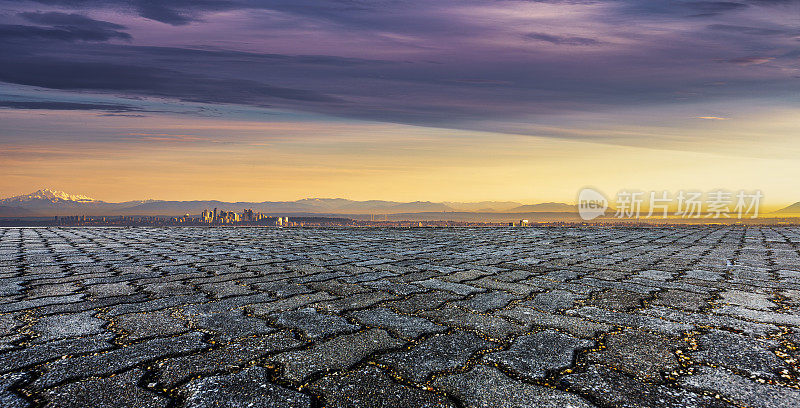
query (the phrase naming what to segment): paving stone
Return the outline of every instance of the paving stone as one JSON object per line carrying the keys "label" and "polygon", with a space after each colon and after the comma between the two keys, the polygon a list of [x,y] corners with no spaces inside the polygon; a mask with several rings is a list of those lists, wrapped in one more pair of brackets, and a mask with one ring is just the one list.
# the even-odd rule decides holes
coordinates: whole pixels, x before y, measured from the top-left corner
{"label": "paving stone", "polygon": [[675,352],[679,347],[689,345],[676,338],[672,338],[657,334],[637,331],[628,331],[611,335],[606,336],[604,343],[605,347],[601,350],[588,353],[586,357],[589,362],[602,363],[643,380],[650,381],[660,381],[662,373],[669,373],[679,368],[679,361]]}
{"label": "paving stone", "polygon": [[398,297],[385,292],[367,292],[344,297],[340,299],[320,302],[314,304],[313,306],[335,313],[341,313],[352,310],[360,309],[372,306],[387,300],[395,299]]}
{"label": "paving stone", "polygon": [[34,286],[27,291],[27,295],[31,298],[55,296],[61,296],[73,294],[81,289],[80,287],[74,283],[61,283],[63,284],[40,285]]}
{"label": "paving stone", "polygon": [[265,319],[247,315],[241,309],[225,310],[225,308],[220,309],[210,312],[196,308],[188,308],[182,312],[189,321],[192,327],[201,331],[214,334],[214,341],[220,341],[225,342],[248,336],[262,335],[274,332],[276,329],[270,326],[269,322]]}
{"label": "paving stone", "polygon": [[7,408],[26,408],[32,406],[28,401],[19,394],[14,391],[14,387],[30,378],[29,374],[24,372],[19,373],[13,373],[2,375],[0,375],[0,406]]}
{"label": "paving stone", "polygon": [[124,331],[125,335],[122,341],[127,342],[133,342],[152,337],[165,337],[187,332],[189,329],[184,322],[173,316],[174,311],[168,309],[153,312],[137,313],[132,313],[116,316],[114,319],[114,327]]}
{"label": "paving stone", "polygon": [[95,298],[99,298],[124,295],[130,295],[135,293],[136,289],[128,282],[120,282],[116,283],[98,284],[88,285],[85,290],[85,291]]}
{"label": "paving stone", "polygon": [[634,276],[637,277],[654,280],[663,281],[668,280],[673,278],[676,274],[675,272],[659,270],[647,270],[641,271]]}
{"label": "paving stone", "polygon": [[755,339],[719,330],[714,330],[695,337],[700,350],[689,354],[694,361],[701,361],[714,366],[722,366],[739,371],[749,376],[753,376],[775,380],[779,379],[781,369],[789,373],[790,368],[770,350],[777,347],[781,344],[775,341]]}
{"label": "paving stone", "polygon": [[202,342],[199,334],[193,333],[176,337],[155,339],[129,346],[108,351],[103,353],[59,360],[45,365],[42,375],[34,384],[38,387],[51,387],[62,382],[93,376],[103,376],[132,367],[140,363],[168,355],[172,355],[196,351],[209,346]]}
{"label": "paving stone", "polygon": [[171,282],[161,282],[142,285],[143,289],[149,293],[154,297],[162,297],[186,295],[190,295],[195,293],[195,289],[191,285],[178,281],[173,281]]}
{"label": "paving stone", "polygon": [[487,362],[498,364],[506,367],[522,377],[533,379],[545,377],[548,372],[557,371],[568,367],[572,365],[575,352],[580,349],[592,346],[593,342],[579,339],[550,330],[545,330],[534,334],[517,337],[509,349],[502,351],[486,354],[482,359]]}
{"label": "paving stone", "polygon": [[309,349],[285,352],[277,355],[272,359],[284,365],[284,376],[291,380],[299,382],[311,374],[331,370],[343,370],[352,366],[373,353],[400,347],[405,343],[390,336],[384,329],[371,329],[363,332],[339,336],[324,342],[316,343]]}
{"label": "paving stone", "polygon": [[345,373],[329,375],[313,383],[308,389],[323,396],[325,406],[332,408],[348,408],[352,407],[375,408],[392,408],[396,407],[415,408],[432,408],[455,407],[448,399],[440,395],[396,383],[385,373],[375,366],[368,365],[358,370]]}
{"label": "paving stone", "polygon": [[[118,305],[139,303],[145,301],[149,298],[143,293],[137,293],[132,295],[118,296],[91,299],[68,303],[56,304],[47,305],[36,309],[33,311],[35,315],[42,316],[56,314],[76,313],[103,308],[110,308]],[[103,312],[106,315],[110,312]]]}
{"label": "paving stone", "polygon": [[211,315],[217,313],[225,313],[230,312],[236,309],[243,309],[244,307],[261,303],[274,301],[275,300],[271,295],[262,293],[256,294],[224,298],[224,299],[195,304],[187,305],[181,307],[181,313],[186,316],[195,315]]}
{"label": "paving stone", "polygon": [[310,282],[303,285],[315,291],[323,291],[335,296],[349,296],[361,293],[368,292],[370,290],[356,284],[340,282],[334,279],[330,280],[318,282]]}
{"label": "paving stone", "polygon": [[383,308],[374,308],[376,309],[354,311],[350,314],[363,324],[374,327],[378,327],[386,329],[401,337],[409,339],[413,339],[426,334],[438,333],[446,331],[447,327],[437,325],[426,319],[418,317],[399,314],[389,309]]}
{"label": "paving stone", "polygon": [[185,408],[234,408],[250,406],[255,407],[288,408],[306,408],[311,406],[311,398],[307,395],[300,392],[279,386],[269,381],[269,371],[262,367],[252,367],[231,375],[221,375],[202,378],[191,381],[182,388],[181,392],[185,397]]}
{"label": "paving stone", "polygon": [[679,378],[679,383],[687,387],[701,391],[708,391],[720,394],[741,404],[755,408],[792,408],[800,406],[800,390],[768,384],[762,384],[734,374],[722,368],[714,368],[701,366],[694,375]]}
{"label": "paving stone", "polygon": [[428,279],[428,280],[413,282],[413,283],[426,288],[447,291],[464,296],[485,291],[485,289],[479,288],[464,284],[453,282],[444,281],[437,279]]}
{"label": "paving stone", "polygon": [[756,310],[767,310],[774,309],[778,306],[773,302],[769,300],[769,296],[760,293],[740,291],[741,290],[727,290],[720,293],[721,299],[719,302]]}
{"label": "paving stone", "polygon": [[340,316],[316,312],[318,311],[313,308],[305,308],[294,311],[286,312],[276,315],[275,320],[278,325],[289,328],[293,328],[301,330],[305,336],[311,339],[318,339],[332,336],[332,335],[356,331],[360,328],[358,325],[352,324]]}
{"label": "paving stone", "polygon": [[587,285],[568,282],[560,282],[548,280],[536,277],[521,281],[526,285],[526,287],[534,291],[563,290],[581,294],[589,294],[599,289],[597,289]]}
{"label": "paving stone", "polygon": [[438,377],[433,382],[433,386],[442,390],[460,400],[465,408],[582,408],[593,407],[594,405],[575,395],[551,388],[523,383],[509,378],[495,368],[479,365],[467,373]]}
{"label": "paving stone", "polygon": [[475,269],[471,269],[469,270],[459,271],[446,275],[440,279],[452,282],[456,282],[461,283],[461,282],[474,280],[488,275],[492,275],[493,273],[488,271]]}
{"label": "paving stone", "polygon": [[364,286],[374,290],[383,290],[398,296],[406,296],[411,294],[424,292],[428,289],[419,286],[394,282],[387,280],[380,280],[376,281],[372,281],[363,283]]}
{"label": "paving stone", "polygon": [[679,290],[671,289],[657,293],[655,299],[651,300],[651,304],[663,306],[690,311],[697,312],[704,308],[708,307],[712,296]]}
{"label": "paving stone", "polygon": [[111,317],[123,314],[132,313],[137,313],[153,311],[180,306],[184,306],[192,304],[208,302],[208,298],[201,294],[194,294],[182,296],[171,296],[152,300],[138,303],[127,303],[112,307],[103,314]]}
{"label": "paving stone", "polygon": [[690,313],[663,308],[654,307],[645,310],[639,311],[639,313],[670,320],[677,322],[681,322],[699,326],[718,328],[724,328],[742,332],[752,336],[764,337],[781,332],[779,327],[771,324],[757,323],[722,315],[712,315],[696,313]]}
{"label": "paving stone", "polygon": [[389,353],[379,357],[380,361],[393,367],[404,377],[417,382],[422,382],[433,373],[463,367],[476,352],[497,347],[497,345],[483,339],[472,333],[466,332],[454,332],[456,333],[435,335],[427,339],[409,350],[400,351]]}
{"label": "paving stone", "polygon": [[46,402],[45,407],[64,408],[72,407],[81,408],[85,407],[112,408],[143,408],[168,407],[169,399],[136,385],[144,374],[144,370],[134,369],[109,378],[97,379],[91,379],[75,382],[50,389],[44,395]]}
{"label": "paving stone", "polygon": [[0,313],[6,313],[38,308],[44,306],[78,302],[83,299],[84,294],[71,294],[71,295],[43,297],[31,299],[27,299],[19,301],[2,304],[0,304]]}
{"label": "paving stone", "polygon": [[299,347],[305,343],[296,339],[287,332],[280,332],[265,336],[245,338],[210,351],[179,357],[172,358],[159,362],[156,366],[158,370],[157,381],[168,389],[172,389],[181,382],[193,377],[225,371],[231,371],[265,355]]}
{"label": "paving stone", "polygon": [[461,299],[461,297],[450,292],[436,291],[431,292],[415,294],[403,300],[389,301],[382,303],[382,306],[388,307],[396,310],[402,313],[414,313],[423,310],[427,310],[434,309],[449,301]]}
{"label": "paving stone", "polygon": [[273,302],[253,304],[247,308],[252,311],[252,313],[258,316],[269,316],[275,313],[297,309],[313,303],[328,300],[335,299],[335,297],[323,292],[317,292],[309,294],[302,294],[279,300]]}
{"label": "paving stone", "polygon": [[529,285],[518,283],[508,282],[504,282],[492,279],[488,277],[484,277],[472,283],[473,286],[494,290],[500,290],[505,291],[522,296],[528,296],[538,289]]}
{"label": "paving stone", "polygon": [[494,339],[500,340],[514,334],[519,334],[526,331],[526,327],[509,321],[499,317],[489,315],[472,313],[457,307],[450,306],[440,309],[420,312],[419,315],[430,319],[440,324],[456,328],[461,328],[473,330],[480,332]]}
{"label": "paving stone", "polygon": [[211,283],[199,286],[201,290],[209,294],[215,298],[223,298],[231,296],[239,296],[251,294],[254,292],[246,286],[237,283],[232,281],[226,281],[228,282],[216,283]]}
{"label": "paving stone", "polygon": [[588,277],[575,281],[576,283],[596,287],[596,288],[613,289],[620,291],[633,292],[642,295],[648,295],[658,290],[657,288],[634,283],[610,281]]}
{"label": "paving stone", "polygon": [[598,292],[585,302],[588,305],[596,306],[603,309],[622,311],[630,311],[641,308],[644,300],[650,298],[649,294],[636,293],[623,290],[610,289],[602,292]]}
{"label": "paving stone", "polygon": [[279,298],[284,298],[300,294],[308,294],[313,292],[314,290],[309,288],[305,285],[301,285],[293,282],[285,281],[274,281],[276,282],[256,283],[250,285],[261,291],[265,291],[274,294]]}
{"label": "paving stone", "polygon": [[616,370],[607,367],[592,365],[583,373],[570,374],[562,378],[562,382],[572,391],[591,396],[593,400],[605,406],[620,408],[639,408],[643,407],[664,408],[715,408],[732,407],[731,405],[719,400],[700,394],[696,394],[689,391],[645,382],[640,382]]}
{"label": "paving stone", "polygon": [[547,313],[521,306],[510,309],[497,311],[495,314],[507,317],[520,322],[546,328],[553,328],[568,332],[576,337],[587,338],[593,338],[600,333],[611,331],[614,327],[607,324],[594,322],[574,316],[566,316]]}
{"label": "paving stone", "polygon": [[39,343],[72,337],[87,336],[97,334],[104,332],[103,326],[108,322],[93,316],[97,312],[82,312],[82,313],[59,315],[52,315],[43,317],[38,320],[31,326],[31,330],[38,334],[38,337],[34,339],[34,342]]}
{"label": "paving stone", "polygon": [[556,312],[571,308],[576,300],[584,298],[586,296],[563,290],[553,290],[551,291],[536,294],[531,300],[518,303],[517,305],[523,306],[536,309],[547,312]]}
{"label": "paving stone", "polygon": [[754,310],[736,306],[723,306],[712,310],[716,313],[734,316],[758,322],[780,325],[788,325],[800,327],[800,314],[787,314],[775,312],[761,311]]}
{"label": "paving stone", "polygon": [[584,307],[570,312],[579,316],[598,321],[626,327],[639,328],[646,330],[674,335],[678,335],[693,330],[693,326],[686,324],[664,320],[653,317],[609,311],[592,307]]}
{"label": "paving stone", "polygon": [[0,296],[5,297],[9,297],[22,294],[24,288],[19,282],[11,280],[10,278],[7,278],[0,282]]}
{"label": "paving stone", "polygon": [[713,271],[699,270],[690,270],[683,274],[684,278],[689,278],[710,281],[721,281],[722,277],[721,273]]}
{"label": "paving stone", "polygon": [[468,299],[452,302],[452,304],[467,309],[484,313],[494,309],[502,308],[508,305],[511,301],[522,298],[522,296],[500,291],[491,291],[477,294]]}
{"label": "paving stone", "polygon": [[114,337],[110,334],[104,334],[92,337],[78,338],[50,341],[46,343],[37,344],[24,348],[12,350],[6,352],[0,355],[0,372],[7,372],[44,363],[48,361],[59,359],[63,357],[101,351],[110,349],[114,346],[109,342]]}

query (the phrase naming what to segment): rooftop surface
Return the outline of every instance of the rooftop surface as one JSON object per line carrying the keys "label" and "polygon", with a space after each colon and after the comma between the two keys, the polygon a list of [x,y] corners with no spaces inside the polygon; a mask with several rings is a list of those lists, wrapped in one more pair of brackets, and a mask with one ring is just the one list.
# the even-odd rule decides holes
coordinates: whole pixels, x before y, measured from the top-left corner
{"label": "rooftop surface", "polygon": [[677,228],[315,229],[232,228],[0,228],[0,406],[106,407],[210,407],[214,406],[323,407],[800,407],[800,227],[704,227]]}

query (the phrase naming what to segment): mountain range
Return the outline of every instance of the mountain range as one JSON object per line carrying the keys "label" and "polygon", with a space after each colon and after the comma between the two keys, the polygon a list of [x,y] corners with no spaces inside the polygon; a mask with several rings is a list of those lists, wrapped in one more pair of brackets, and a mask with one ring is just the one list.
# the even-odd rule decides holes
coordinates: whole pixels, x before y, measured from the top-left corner
{"label": "mountain range", "polygon": [[[510,201],[454,202],[436,202],[424,201],[402,202],[375,200],[360,201],[337,198],[309,198],[292,201],[228,202],[213,200],[174,201],[158,200],[140,200],[115,203],[98,200],[85,196],[48,189],[42,189],[29,194],[0,199],[0,217],[41,217],[77,215],[110,216],[114,215],[139,216],[176,216],[185,214],[196,215],[207,209],[242,212],[246,208],[259,212],[276,215],[309,214],[355,216],[376,216],[421,214],[432,220],[448,212],[448,218],[458,218],[460,213],[469,218],[469,214],[497,215],[508,214],[511,220],[511,214],[523,216],[527,214],[561,214],[573,216],[577,213],[575,205],[553,202],[526,204]],[[783,215],[800,214],[800,201],[773,213]]]}
{"label": "mountain range", "polygon": [[42,189],[29,194],[0,199],[0,217],[39,217],[59,215],[94,215],[98,216],[117,215],[149,215],[172,216],[187,214],[198,214],[205,209],[217,208],[221,210],[241,212],[246,207],[258,212],[274,214],[375,214],[379,215],[392,214],[458,212],[481,213],[518,213],[541,212],[576,213],[575,205],[551,202],[529,205],[508,201],[460,202],[436,202],[424,201],[402,202],[376,200],[360,201],[337,198],[309,198],[292,201],[228,202],[213,200],[176,201],[156,200],[141,200],[116,203],[102,201],[83,195],[79,195],[48,189]]}

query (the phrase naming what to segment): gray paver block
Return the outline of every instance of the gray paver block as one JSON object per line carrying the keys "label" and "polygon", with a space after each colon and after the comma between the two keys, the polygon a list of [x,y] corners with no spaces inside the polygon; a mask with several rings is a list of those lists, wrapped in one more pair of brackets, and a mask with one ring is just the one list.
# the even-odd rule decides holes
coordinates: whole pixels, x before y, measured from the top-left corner
{"label": "gray paver block", "polygon": [[310,396],[291,389],[285,388],[270,382],[268,370],[262,367],[252,367],[234,374],[205,377],[188,382],[180,391],[185,397],[185,408],[236,408],[250,406],[278,408],[306,408],[311,406],[311,400]]}
{"label": "gray paver block", "polygon": [[126,342],[132,342],[151,337],[165,337],[190,331],[184,322],[174,317],[172,310],[167,309],[158,311],[141,313],[132,313],[121,315],[114,317],[114,327],[125,331],[126,335],[123,340]]}
{"label": "gray paver block", "polygon": [[553,328],[565,331],[577,337],[586,338],[592,338],[600,333],[613,330],[613,326],[607,324],[594,322],[574,316],[568,316],[546,313],[525,307],[518,306],[511,309],[498,311],[494,313],[503,316],[525,323],[548,328]]}
{"label": "gray paver block", "polygon": [[595,307],[584,307],[579,309],[568,311],[573,314],[597,321],[623,326],[636,328],[673,335],[678,335],[693,330],[693,326],[689,324],[674,322],[653,317],[640,315],[603,310]]}
{"label": "gray paver block", "polygon": [[494,343],[487,341],[472,333],[464,332],[457,332],[449,334],[434,335],[409,350],[389,353],[379,357],[379,361],[394,367],[402,376],[418,382],[424,381],[427,377],[436,372],[446,370],[453,369],[464,366],[475,353],[481,350],[497,347]]}
{"label": "gray paver block", "polygon": [[350,323],[340,316],[316,312],[318,311],[313,308],[305,308],[294,311],[284,312],[276,316],[276,323],[281,326],[291,328],[300,329],[309,339],[318,339],[331,336],[337,334],[352,332],[357,330],[361,327]]}
{"label": "gray paver block", "polygon": [[17,373],[11,373],[3,375],[0,375],[0,406],[7,408],[26,408],[32,405],[26,399],[14,392],[12,388],[16,385],[29,379],[29,373],[23,372],[19,372]]}
{"label": "gray paver block", "polygon": [[790,371],[790,367],[769,349],[779,347],[779,343],[775,341],[755,339],[736,334],[718,330],[713,330],[705,334],[699,335],[696,339],[700,350],[689,354],[695,361],[702,361],[715,366],[722,366],[742,372],[748,375],[775,380],[779,379],[781,370]]}
{"label": "gray paver block", "polygon": [[97,312],[89,311],[74,314],[56,315],[51,315],[40,318],[37,322],[32,325],[31,329],[40,335],[35,340],[36,344],[71,337],[86,336],[103,333],[103,327],[107,322],[94,316]]}
{"label": "gray paver block", "polygon": [[392,349],[402,346],[403,342],[390,336],[384,329],[372,329],[367,331],[335,337],[327,341],[315,344],[308,349],[287,352],[279,354],[272,359],[284,365],[284,375],[290,380],[299,381],[316,372],[331,370],[345,370],[375,352]]}
{"label": "gray paver block", "polygon": [[509,378],[495,368],[479,365],[466,373],[439,377],[433,381],[433,386],[442,390],[462,401],[464,407],[469,408],[587,408],[595,406],[587,401],[575,395],[551,388],[523,383]]}
{"label": "gray paver block", "polygon": [[376,309],[354,311],[351,315],[363,324],[375,327],[380,327],[391,331],[402,337],[413,339],[425,334],[429,334],[443,332],[448,329],[443,326],[437,325],[426,319],[418,317],[399,314],[389,309],[383,308],[374,308]]}
{"label": "gray paver block", "polygon": [[175,387],[178,383],[191,377],[223,371],[231,371],[261,357],[266,354],[283,351],[301,346],[305,342],[295,339],[287,332],[281,332],[258,337],[248,337],[213,350],[179,357],[169,358],[160,362],[156,365],[158,372],[157,378],[159,382],[169,389]]}
{"label": "gray paver block", "polygon": [[714,368],[701,366],[694,375],[679,378],[679,383],[693,389],[715,392],[751,407],[758,408],[792,408],[800,406],[800,391],[790,388],[767,384],[762,384],[734,374],[722,368]]}
{"label": "gray paver block", "polygon": [[644,382],[640,382],[618,371],[607,367],[592,365],[583,373],[571,374],[562,378],[562,383],[566,384],[570,389],[590,396],[603,405],[611,407],[624,408],[657,407],[662,408],[720,408],[732,406],[720,400],[685,390]]}
{"label": "gray paver block", "polygon": [[677,338],[673,338],[658,334],[635,331],[628,331],[609,335],[605,338],[605,349],[591,352],[587,355],[587,360],[591,362],[598,362],[615,367],[621,371],[648,381],[657,381],[661,379],[661,374],[665,372],[669,373],[679,368],[679,361],[675,352],[679,347],[688,345]]}
{"label": "gray paver block", "polygon": [[186,353],[204,348],[209,346],[202,342],[199,334],[191,333],[171,338],[162,338],[151,340],[126,347],[119,348],[102,353],[58,360],[45,365],[41,377],[34,382],[37,387],[49,387],[62,382],[92,376],[103,376],[131,367],[143,362],[174,354]]}
{"label": "gray paver block", "polygon": [[61,408],[80,408],[87,407],[110,408],[159,408],[168,406],[169,399],[136,385],[144,374],[144,370],[134,369],[112,377],[100,379],[90,379],[71,383],[53,388],[45,392],[46,407]]}
{"label": "gray paver block", "polygon": [[447,398],[435,393],[423,391],[419,389],[396,383],[385,373],[375,366],[369,365],[355,371],[327,376],[313,383],[310,387],[311,391],[321,394],[324,398],[326,407],[337,408],[361,407],[366,408],[392,408],[396,407],[413,408],[437,408],[454,407]]}
{"label": "gray paver block", "polygon": [[578,339],[550,330],[540,332],[516,338],[509,349],[484,355],[483,360],[487,362],[499,364],[508,368],[522,377],[533,379],[545,377],[548,372],[564,369],[572,365],[575,352],[580,349],[589,347],[593,345],[592,341]]}
{"label": "gray paver block", "polygon": [[584,298],[586,296],[562,290],[551,290],[553,291],[544,292],[537,294],[531,300],[518,303],[517,305],[528,307],[551,313],[571,308],[576,300]]}
{"label": "gray paver block", "polygon": [[459,328],[474,330],[482,333],[494,339],[503,339],[511,335],[526,332],[526,327],[509,321],[500,317],[490,315],[473,313],[469,312],[457,307],[449,306],[438,310],[433,310],[420,312],[419,315],[423,316],[443,325]]}
{"label": "gray paver block", "polygon": [[730,289],[720,293],[721,298],[720,302],[755,310],[767,310],[774,309],[778,306],[769,299],[770,296],[761,293],[749,292]]}

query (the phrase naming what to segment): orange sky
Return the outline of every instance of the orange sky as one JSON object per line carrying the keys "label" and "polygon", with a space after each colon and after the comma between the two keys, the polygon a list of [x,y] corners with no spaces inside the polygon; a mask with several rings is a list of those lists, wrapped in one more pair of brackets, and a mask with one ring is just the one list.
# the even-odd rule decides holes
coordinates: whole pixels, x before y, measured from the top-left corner
{"label": "orange sky", "polygon": [[[611,195],[622,189],[661,190],[701,189],[763,190],[766,206],[776,208],[800,200],[796,175],[800,173],[800,162],[791,157],[753,157],[735,139],[736,133],[730,132],[727,152],[715,145],[712,153],[663,148],[624,146],[515,135],[364,122],[256,122],[157,116],[145,122],[129,117],[108,118],[89,113],[52,112],[35,126],[28,120],[30,111],[8,112],[9,123],[27,132],[52,132],[60,136],[61,141],[34,141],[3,146],[0,162],[5,174],[0,180],[0,192],[4,197],[26,193],[46,187],[87,195],[110,202],[150,198],[169,200],[215,199],[229,201],[291,200],[309,197],[338,197],[356,199],[455,201],[510,200],[531,203],[549,201],[573,202],[579,188],[593,186]],[[95,140],[65,141],[63,135],[82,131],[91,128],[99,135]],[[773,149],[765,139],[760,145],[765,156]],[[784,153],[792,151],[783,146],[798,147],[779,141]],[[58,123],[57,129],[47,123]]]}

